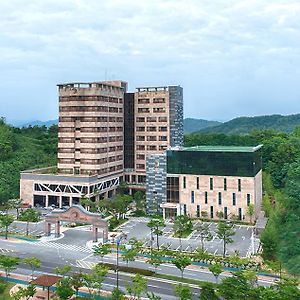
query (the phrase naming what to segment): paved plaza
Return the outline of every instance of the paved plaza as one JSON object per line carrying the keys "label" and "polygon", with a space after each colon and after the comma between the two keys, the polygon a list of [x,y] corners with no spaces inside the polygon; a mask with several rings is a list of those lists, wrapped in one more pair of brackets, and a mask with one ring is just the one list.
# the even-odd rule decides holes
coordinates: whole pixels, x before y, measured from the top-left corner
{"label": "paved plaza", "polygon": [[[241,225],[234,225],[235,234],[232,238],[234,242],[228,245],[226,254],[230,255],[237,251],[241,256],[245,257],[250,255],[251,251],[257,251],[259,244],[259,238],[252,236],[253,232],[253,227]],[[150,230],[147,226],[148,218],[133,218],[118,229],[127,235],[127,241],[131,238],[136,237],[137,239],[144,240],[144,246],[150,246],[151,234]],[[179,239],[172,237],[173,233],[173,223],[167,222],[166,226],[163,230],[163,235],[159,237],[160,245],[172,249],[179,250],[180,246]],[[221,255],[223,252],[223,241],[217,238],[216,232],[217,224],[215,223],[209,223],[209,227],[213,237],[212,241],[204,241],[204,246],[207,251],[215,255]],[[182,250],[187,251],[193,251],[201,246],[200,234],[195,231],[188,237],[182,239]],[[153,242],[154,247],[156,244],[156,238]],[[194,222],[194,227],[197,225],[198,221]]]}
{"label": "paved plaza", "polygon": [[[61,238],[52,240],[44,237],[36,243],[40,246],[59,249],[67,249],[71,251],[78,251],[84,253],[91,253],[92,251],[87,247],[87,243],[92,240],[92,233],[91,226],[87,225],[82,227],[70,228],[63,227]],[[253,235],[253,226],[235,225],[234,229],[236,233],[232,238],[234,243],[227,245],[227,255],[233,255],[237,250],[241,257],[248,257],[253,251],[257,252],[259,245],[259,239]],[[131,238],[136,238],[143,241],[144,246],[150,247],[151,239],[151,233],[147,225],[149,218],[141,217],[143,218],[132,218],[117,229],[120,234],[124,233],[126,237],[122,241],[123,244],[128,243]],[[159,244],[164,247],[176,250],[180,250],[180,244],[179,239],[173,237],[173,224],[168,221],[163,229],[163,235],[159,237]],[[223,241],[217,238],[216,231],[217,223],[209,223],[209,228],[213,237],[211,241],[204,241],[204,245],[207,252],[216,255],[222,255],[223,251]],[[199,233],[195,231],[187,238],[182,238],[182,250],[191,252],[202,246]],[[44,221],[40,221],[42,222],[29,224],[29,235],[44,236]],[[21,234],[26,234],[26,223],[15,221],[9,228],[10,231]],[[98,233],[99,243],[102,239],[102,232]],[[156,237],[154,237],[153,243],[153,247],[156,247]],[[194,227],[199,221],[194,221]]]}

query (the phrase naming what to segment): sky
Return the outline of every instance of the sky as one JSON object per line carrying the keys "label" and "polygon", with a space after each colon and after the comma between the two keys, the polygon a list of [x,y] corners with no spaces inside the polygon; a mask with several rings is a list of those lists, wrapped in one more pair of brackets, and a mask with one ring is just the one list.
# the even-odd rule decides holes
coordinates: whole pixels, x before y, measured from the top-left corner
{"label": "sky", "polygon": [[88,0],[0,0],[0,115],[8,119],[29,120],[45,120],[57,118],[58,108],[57,84],[78,81],[82,82],[121,79],[129,82],[129,87],[131,91],[140,86],[148,86],[181,85],[184,90],[184,116],[212,120],[227,120],[239,116],[249,116],[271,114],[288,114],[299,113],[300,93],[300,1],[280,0]]}

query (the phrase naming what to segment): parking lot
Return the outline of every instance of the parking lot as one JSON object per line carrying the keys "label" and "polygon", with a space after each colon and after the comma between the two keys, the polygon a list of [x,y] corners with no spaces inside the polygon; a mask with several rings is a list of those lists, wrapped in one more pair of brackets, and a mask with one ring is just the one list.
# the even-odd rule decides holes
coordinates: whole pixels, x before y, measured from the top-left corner
{"label": "parking lot", "polygon": [[[250,255],[251,251],[257,251],[259,244],[259,239],[253,236],[253,227],[240,225],[234,225],[235,234],[232,238],[234,242],[228,245],[226,254],[230,255],[237,251],[241,256],[245,257]],[[130,221],[121,226],[119,230],[126,234],[128,238],[123,242],[127,242],[131,238],[136,237],[137,239],[144,240],[144,246],[150,246],[151,234],[150,230],[147,226],[148,218],[132,218]],[[163,235],[159,237],[160,246],[178,250],[180,249],[180,244],[179,239],[172,236],[173,234],[172,223],[167,223],[165,228],[163,228]],[[211,241],[204,241],[204,246],[207,251],[215,255],[221,255],[223,252],[223,241],[217,238],[216,232],[217,224],[215,223],[209,223],[210,230],[213,237]],[[195,231],[187,238],[182,238],[182,250],[187,251],[193,251],[201,246],[200,234]],[[154,247],[156,244],[156,238],[153,242]],[[197,221],[193,223],[197,226]]]}

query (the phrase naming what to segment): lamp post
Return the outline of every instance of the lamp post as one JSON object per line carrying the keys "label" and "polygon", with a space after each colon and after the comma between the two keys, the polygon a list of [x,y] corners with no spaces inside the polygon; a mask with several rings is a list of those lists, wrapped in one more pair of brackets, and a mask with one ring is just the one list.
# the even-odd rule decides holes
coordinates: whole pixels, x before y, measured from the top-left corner
{"label": "lamp post", "polygon": [[122,231],[122,235],[120,237],[117,241],[117,257],[116,261],[117,265],[116,271],[117,277],[117,289],[119,289],[119,253],[121,240],[122,240],[124,236]]}

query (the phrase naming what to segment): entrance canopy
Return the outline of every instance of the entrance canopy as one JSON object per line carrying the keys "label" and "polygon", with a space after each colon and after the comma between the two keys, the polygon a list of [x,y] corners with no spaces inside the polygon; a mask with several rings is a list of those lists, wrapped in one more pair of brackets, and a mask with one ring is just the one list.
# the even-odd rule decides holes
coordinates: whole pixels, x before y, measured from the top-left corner
{"label": "entrance canopy", "polygon": [[55,226],[55,233],[57,237],[60,236],[60,221],[83,223],[91,224],[93,227],[93,234],[94,238],[93,241],[97,243],[97,235],[99,227],[103,230],[103,237],[106,241],[108,237],[108,222],[102,219],[101,215],[96,213],[92,213],[88,211],[80,205],[74,205],[65,211],[54,211],[49,214],[45,216],[45,232],[48,237],[51,233],[51,225],[54,224]]}

